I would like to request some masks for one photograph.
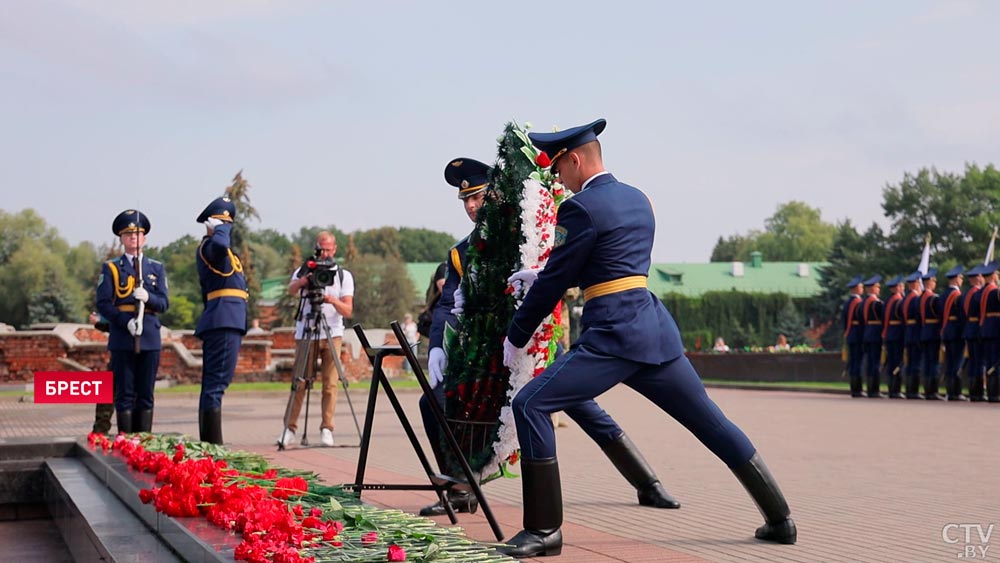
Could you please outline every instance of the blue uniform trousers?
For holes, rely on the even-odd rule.
[[[235,371],[242,340],[242,332],[235,329],[221,328],[204,332],[200,334],[202,341],[203,357],[202,380],[199,410],[211,410],[221,408],[222,398],[226,389],[232,381]]]
[[[966,371],[968,380],[969,396],[972,397],[984,398],[983,369],[983,349],[982,342],[978,338],[972,339],[965,340],[968,352],[968,358],[966,364]]]
[[[154,386],[160,358],[160,350],[154,350],[142,351],[137,354],[132,351],[112,350],[110,354],[110,367],[113,373],[113,392],[115,409],[119,412],[153,409],[154,404]]]
[[[885,341],[884,346],[886,353],[886,372],[890,394],[897,394],[901,393],[902,385],[901,385],[903,374],[902,370],[903,350],[903,343],[901,340]]]
[[[592,418],[596,422],[594,439],[600,443],[616,438],[621,431],[593,399],[619,383],[624,383],[650,400],[692,432],[699,440],[731,468],[744,464],[754,455],[755,448],[743,432],[728,419],[708,396],[698,375],[685,355],[655,366],[602,354],[584,346],[576,346],[522,388],[511,403],[522,453],[526,459],[546,459],[556,456],[555,436],[549,413],[561,410]]]
[[[945,362],[944,371],[946,386],[950,397],[953,393],[956,383],[959,379],[959,371],[962,359],[965,344],[963,340],[950,340],[944,341],[945,353]],[[961,387],[959,383],[957,386],[960,391]]]
[[[848,376],[860,378],[862,372],[863,342],[847,343],[848,353]]]

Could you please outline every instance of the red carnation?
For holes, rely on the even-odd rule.
[[[388,550],[387,561],[392,562],[401,562],[406,561],[406,554],[404,549],[399,546],[395,544],[391,544]]]
[[[547,154],[542,150],[536,157],[535,161],[536,165],[542,168],[547,168],[551,165],[551,161]]]

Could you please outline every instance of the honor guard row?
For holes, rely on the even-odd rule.
[[[884,303],[880,297],[882,277],[877,275],[867,279],[857,275],[847,285],[850,293],[842,308],[842,322],[850,387],[852,397],[880,398],[880,376],[885,373],[889,398],[988,402],[1000,402],[1000,383],[998,371],[1000,360],[1000,290],[997,286],[997,261],[966,269],[956,266],[944,274],[948,284],[942,293],[936,292],[938,271],[934,268],[894,277],[885,282],[891,294]],[[963,395],[961,375],[964,368],[969,396]],[[863,391],[862,368],[867,382],[867,394]],[[945,386],[945,397],[939,393],[942,378]],[[962,292],[964,279],[969,279],[970,287]],[[920,393],[921,380],[925,391]]]

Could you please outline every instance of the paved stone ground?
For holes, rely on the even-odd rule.
[[[843,395],[714,389],[709,394],[753,440],[784,489],[799,528],[799,543],[793,547],[756,543],[751,534],[762,518],[733,475],[682,427],[633,392],[621,386],[599,399],[640,447],[668,489],[683,503],[679,511],[637,507],[633,492],[591,441],[574,425],[557,430],[565,502],[564,551],[561,559],[576,563],[604,561],[791,561],[952,561],[978,547],[978,559],[1000,560],[1000,533],[981,541],[978,531],[1000,526],[1000,451],[993,435],[1000,422],[998,405],[850,399]],[[359,449],[349,447],[294,449],[280,453],[273,448],[287,396],[280,394],[232,394],[225,399],[225,434],[228,446],[267,453],[278,464],[315,470],[331,483],[352,482]],[[73,405],[36,405],[0,398],[0,438],[19,436],[82,435],[90,429],[93,407]],[[379,397],[368,474],[370,482],[421,482],[422,471],[386,399]],[[154,429],[196,434],[197,419],[195,395],[159,395]],[[507,536],[520,528],[520,484],[516,479],[490,483],[485,491]],[[364,493],[366,501],[414,512],[434,498],[427,492],[380,491]],[[338,445],[356,444],[358,439],[342,392],[336,418]],[[491,542],[492,535],[481,513],[459,517],[470,536]],[[399,398],[422,437],[416,393],[403,392]],[[356,408],[363,408],[367,386],[354,386],[351,391]],[[311,422],[313,443],[319,443],[317,422]],[[963,526],[967,525],[972,537],[967,543]]]

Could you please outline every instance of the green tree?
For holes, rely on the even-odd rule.
[[[380,227],[382,228],[372,229],[355,233],[355,244],[358,250],[362,255],[367,254],[373,254],[386,257],[400,257],[400,238],[398,230],[392,227]]]
[[[369,328],[387,328],[390,322],[401,319],[411,306],[411,298],[415,290],[406,270],[405,264],[396,257],[387,257],[371,254],[363,254],[349,264],[349,269],[355,280],[354,307],[352,323],[360,323]]]
[[[1000,224],[1000,172],[990,164],[984,170],[974,165],[966,165],[965,174],[941,173],[934,169],[921,169],[915,174],[906,173],[900,183],[887,185],[883,192],[883,209],[886,217],[893,222],[888,247],[889,253],[898,256],[912,256],[912,247],[922,248],[925,235],[931,234],[931,261],[941,265],[959,263],[967,266],[983,260],[987,244],[994,226]]]
[[[63,258],[40,240],[28,238],[22,241],[19,247],[10,254],[6,263],[0,266],[0,286],[5,288],[0,299],[0,319],[21,329],[35,322],[86,322],[84,289],[82,284],[70,278]]]
[[[447,233],[415,228],[402,227],[398,231],[399,254],[404,262],[439,262],[445,257],[455,242],[455,237]]]
[[[798,201],[792,201],[780,205],[774,214],[765,220],[765,231],[752,230],[747,235],[734,235],[724,239],[720,237],[712,254],[710,261],[749,261],[751,252],[756,250],[761,252],[766,261],[794,261],[807,262],[822,261],[830,250],[836,227],[823,221],[820,210]]]

